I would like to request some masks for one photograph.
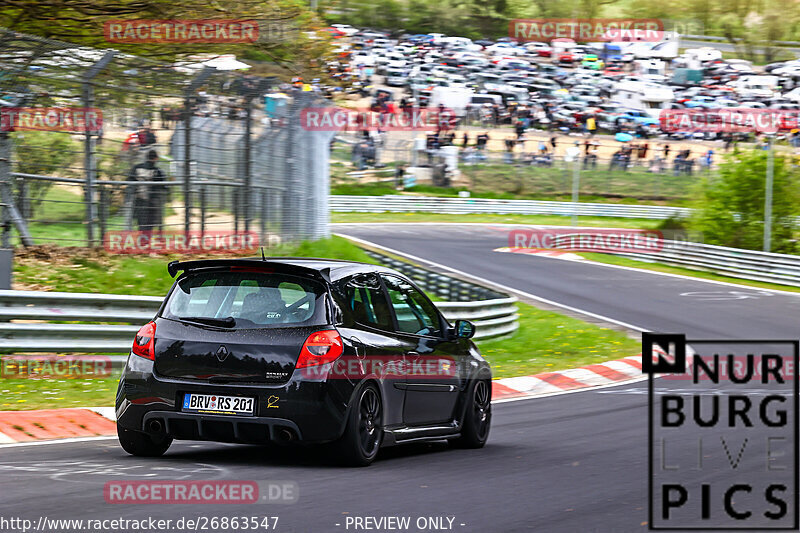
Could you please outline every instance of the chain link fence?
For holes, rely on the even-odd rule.
[[[686,201],[702,178],[717,176],[717,170],[698,146],[688,158],[682,151],[674,150],[665,157],[662,145],[652,143],[644,155],[639,149],[611,140],[593,141],[589,148],[582,142],[561,139],[557,154],[546,140],[529,140],[524,143],[515,142],[512,150],[501,151],[477,147],[474,143],[464,147],[458,132],[455,145],[434,147],[421,134],[416,140],[392,139],[391,132],[371,139],[355,135],[337,135],[331,154],[333,184],[395,183],[395,167],[403,164],[418,184],[448,185],[465,188],[475,193],[507,194],[535,198],[570,198],[576,177],[581,196],[660,201]],[[574,145],[579,153],[571,158],[563,153]],[[436,179],[442,166],[446,167],[445,179]],[[347,194],[358,194],[356,190],[348,189]],[[476,132],[469,132],[473,142]],[[358,149],[359,142],[367,148]],[[514,138],[510,133],[504,138]]]
[[[0,183],[3,245],[54,243],[64,245],[96,246],[107,241],[109,233],[124,231],[204,232],[254,232],[264,244],[328,237],[328,151],[332,133],[306,130],[301,125],[301,109],[321,104],[319,95],[280,85],[278,80],[211,68],[198,59],[196,65],[164,63],[111,50],[99,50],[17,33],[0,28]],[[281,97],[288,105],[269,110],[268,99],[282,90]]]

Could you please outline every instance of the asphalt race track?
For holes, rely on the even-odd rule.
[[[44,513],[49,518],[147,518],[279,516],[277,531],[318,532],[356,531],[344,526],[347,516],[410,516],[413,524],[419,517],[454,517],[452,530],[468,532],[622,532],[647,530],[647,426],[646,382],[494,405],[490,442],[484,450],[453,450],[445,444],[415,445],[384,450],[373,466],[361,470],[336,467],[318,450],[177,442],[162,459],[146,460],[129,457],[111,440],[0,448],[0,484],[4,493],[0,514],[38,520]],[[797,338],[800,297],[562,260],[492,252],[506,243],[506,227],[423,225],[350,226],[337,226],[337,231],[445,265],[556,302],[649,330],[683,332],[693,338]],[[103,485],[107,480],[184,479],[288,480],[299,484],[299,501],[292,505],[111,505],[104,502]],[[740,473],[759,476],[764,465],[754,461],[741,461]]]
[[[685,333],[689,338],[730,339],[797,339],[800,335],[800,297],[753,288],[740,288],[691,279],[660,275],[638,270],[622,269],[596,264],[520,254],[493,252],[498,248],[508,246],[508,226],[421,224],[349,225],[336,225],[335,231],[421,258],[564,305],[586,311],[650,331]]]

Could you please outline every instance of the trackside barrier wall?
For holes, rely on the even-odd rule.
[[[399,195],[373,196],[330,195],[330,206],[332,211],[341,212],[423,212],[453,214],[475,214],[479,213],[496,214],[549,215],[571,216],[575,214],[582,216],[654,219],[666,219],[672,216],[687,216],[690,212],[686,208],[662,206],[638,205],[621,205],[594,203],[579,203],[548,201],[488,199],[480,198],[403,196]]]
[[[663,250],[652,253],[632,253],[616,254],[624,257],[647,262],[655,262],[697,270],[701,270],[738,278],[800,287],[800,256],[755,251],[689,242],[665,241]]]

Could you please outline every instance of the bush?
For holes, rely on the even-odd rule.
[[[690,229],[702,232],[705,243],[748,249],[759,250],[763,247],[764,213],[767,161],[767,152],[762,150],[745,152],[735,152],[721,166],[717,178],[705,178],[699,185],[699,198],[690,221]],[[775,155],[774,163],[771,251],[791,254],[797,250],[794,240],[795,218],[798,212],[796,187],[798,183],[797,170],[785,158]]]
[[[76,163],[82,155],[80,150],[81,144],[73,140],[70,134],[62,132],[25,131],[11,133],[13,151],[14,171],[21,173],[65,177],[80,177],[74,168]],[[25,179],[17,181],[16,195],[21,200],[18,204],[26,219],[33,218],[35,209],[39,206],[53,183],[49,181]],[[22,189],[23,185],[28,190]]]

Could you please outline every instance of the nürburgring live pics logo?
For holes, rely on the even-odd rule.
[[[797,501],[798,472],[798,341],[776,340],[704,341],[686,340],[683,335],[643,333],[643,372],[648,373],[649,417],[648,445],[649,461],[649,530],[796,530],[800,524]]]

